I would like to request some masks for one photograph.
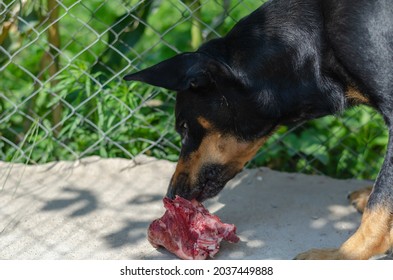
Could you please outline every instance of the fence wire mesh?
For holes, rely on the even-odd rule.
[[[67,0],[1,0],[0,10],[0,160],[13,162],[36,163],[59,160],[72,160],[92,155],[134,159],[139,153],[176,161],[180,148],[180,141],[174,130],[173,106],[175,98],[174,93],[137,83],[127,84],[121,80],[125,74],[158,62],[177,53],[194,50],[204,41],[223,35],[239,20],[266,1],[245,0],[241,1],[223,0],[117,0],[107,1],[87,0],[83,1]],[[292,127],[281,127],[248,166],[264,165],[281,170],[323,174],[339,177],[373,178],[377,173],[383,157],[387,137],[381,117],[368,108],[359,107],[338,118],[329,117]]]

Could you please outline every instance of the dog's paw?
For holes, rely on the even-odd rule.
[[[363,213],[364,210],[367,204],[368,199],[372,189],[372,187],[367,187],[353,192],[348,195],[348,198],[350,202],[355,208],[355,209],[361,213]]]
[[[305,252],[297,255],[294,259],[297,260],[334,260],[343,259],[343,255],[340,253],[338,249],[312,249],[310,250]]]

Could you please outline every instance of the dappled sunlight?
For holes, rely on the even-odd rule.
[[[359,218],[360,218],[359,212],[358,214],[355,208],[350,205],[345,206],[341,205],[333,205],[328,208],[330,213],[328,217],[333,223],[333,225],[336,230],[343,231],[351,231],[356,229],[359,225],[359,219],[353,220],[353,215],[355,215]]]
[[[229,259],[243,259],[245,257],[245,253],[242,251],[236,251],[234,252],[229,252]]]
[[[26,168],[20,180],[15,179],[20,175],[20,168],[12,168],[5,190],[0,195],[1,201],[9,201],[0,211],[1,225],[5,228],[1,236],[0,249],[5,258],[59,258],[162,259],[172,259],[177,258],[163,249],[155,250],[147,240],[147,229],[150,223],[164,214],[162,200],[175,165],[165,161],[139,159],[140,164],[133,167],[131,161],[95,158],[76,165],[60,162],[54,167],[47,169],[44,176],[35,170],[43,170],[40,166]],[[361,217],[348,203],[345,198],[347,193],[364,185],[362,181],[353,181],[337,180],[325,177],[283,173],[263,168],[246,170],[234,178],[218,196],[205,202],[206,208],[226,223],[234,224],[237,228],[237,234],[240,238],[239,243],[222,242],[220,251],[215,259],[291,259],[300,252],[315,248],[339,246],[356,229]],[[12,199],[12,190],[19,183],[17,196]],[[66,168],[67,176],[63,175]]]
[[[356,213],[356,211],[352,206],[348,205],[332,205],[328,207],[329,213],[330,211],[328,218],[332,220],[339,220],[351,215],[354,213]]]
[[[318,219],[311,221],[310,226],[313,229],[321,229],[325,227],[329,222],[327,219],[323,218],[318,218]]]
[[[331,225],[337,230],[352,230],[356,229],[359,224],[357,220],[351,221],[346,220],[348,219],[352,219],[354,215],[358,215],[357,214],[353,207],[349,205],[331,205],[327,207],[328,213],[323,217],[312,217],[313,220],[309,223],[311,228],[320,230],[327,226]]]
[[[213,198],[203,203],[204,205],[209,211],[210,212],[214,214],[219,211],[226,206],[218,201],[217,202],[217,198]]]
[[[250,240],[247,242],[247,246],[253,248],[261,248],[264,244],[264,242],[260,240]]]
[[[242,243],[243,244],[249,248],[254,248],[254,249],[258,248],[262,248],[265,244],[266,243],[262,240],[258,238],[259,233],[255,230],[245,230],[238,234]]]
[[[351,231],[356,229],[359,225],[359,223],[352,222],[346,221],[342,221],[334,223],[334,228],[341,231],[344,230],[351,230]]]

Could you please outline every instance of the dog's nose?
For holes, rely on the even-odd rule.
[[[178,174],[174,173],[172,177],[170,182],[169,183],[168,189],[166,193],[166,196],[171,199],[174,199],[176,195],[180,195],[180,196],[182,195],[178,193],[182,191],[183,190],[181,190],[186,183],[188,177],[187,174],[182,173]]]
[[[166,196],[171,199],[174,199],[176,195],[178,195],[185,198],[189,195],[187,191],[189,182],[188,181],[189,177],[187,173],[175,173],[172,177],[169,185],[167,191]]]
[[[205,170],[205,179],[208,180],[214,181],[219,175],[220,173],[220,171],[218,167],[213,165],[213,166],[210,167]]]
[[[166,197],[167,197],[171,199],[174,199],[175,197],[175,193],[174,189],[171,184],[167,187],[169,188],[167,190]]]

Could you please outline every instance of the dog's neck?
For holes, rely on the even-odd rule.
[[[345,108],[345,84],[332,70],[331,60],[325,57],[330,54],[329,45],[323,35],[323,23],[317,21],[321,14],[319,1],[312,0],[292,1],[281,1],[281,5],[289,5],[284,9],[273,9],[266,4],[241,21],[224,37],[210,41],[202,46],[199,51],[207,53],[228,65],[232,69],[235,76],[243,83],[246,90],[245,94],[252,94],[257,101],[266,106],[259,106],[261,113],[264,117],[279,118],[281,123],[295,122],[312,119],[326,115],[341,113]],[[308,16],[304,17],[304,5],[307,1]],[[259,102],[263,99],[267,102]]]

